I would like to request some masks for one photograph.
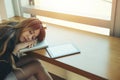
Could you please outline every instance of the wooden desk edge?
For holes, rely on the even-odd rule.
[[[83,76],[89,79],[94,80],[109,80],[102,77],[96,75],[89,72],[84,71],[74,67],[66,64],[58,61],[54,59],[50,58],[40,54],[30,51],[31,52],[25,52],[27,53],[32,56],[33,56],[42,60],[50,63],[65,69],[78,74]]]

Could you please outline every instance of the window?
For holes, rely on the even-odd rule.
[[[109,2],[105,0],[75,0],[77,1],[71,0],[35,0],[35,5],[39,6],[41,10],[42,9],[44,10],[51,11],[61,13],[70,14],[79,16],[83,16],[95,18],[107,20],[110,20],[111,18],[111,6],[112,8],[111,4],[112,6],[111,2]]]
[[[91,24],[93,25],[86,24],[84,24],[88,22],[87,21],[82,23],[73,21],[57,19],[43,16],[36,16],[39,17],[44,21],[47,22],[59,25],[70,27],[78,29],[92,32],[101,34],[108,35],[110,34],[110,28],[109,28],[110,26],[108,24],[110,23],[111,17],[112,4],[111,1],[101,0],[76,0],[78,1],[70,0],[35,0],[35,5],[41,9],[42,10],[50,11],[60,13],[72,15],[79,16],[79,17],[82,16],[87,18],[88,16],[89,21],[94,22],[91,20],[96,19],[97,21],[93,23]],[[101,23],[103,22],[99,22],[99,20],[101,21],[102,19],[104,24],[102,26]],[[108,25],[106,28],[106,24],[107,24]],[[80,20],[80,19],[81,18],[77,19]],[[106,22],[105,24],[105,20]]]
[[[73,28],[77,29],[91,32],[101,34],[110,36],[108,35],[110,35],[109,32],[110,34],[110,29],[101,27],[97,27],[95,26],[89,25],[78,23],[67,21],[56,19],[46,17],[40,16],[38,16],[36,17],[45,22],[54,24],[67,27]]]
[[[93,27],[102,28],[99,30],[95,32],[97,32],[101,30],[104,30],[106,34],[104,35],[109,35],[109,34],[114,36],[114,34],[117,35],[120,33],[118,25],[119,25],[119,18],[118,20],[119,14],[119,8],[118,10],[119,4],[119,0],[79,0],[75,1],[71,0],[70,1],[66,0],[49,0],[51,1],[45,0],[32,0],[35,1],[35,5],[33,6],[28,6],[22,5],[23,12],[26,13],[31,14],[38,15],[43,18],[45,21],[49,21],[50,18],[57,21],[58,20],[67,22],[69,21],[71,23],[84,24],[90,27],[92,26]],[[21,4],[24,4],[23,1],[21,0]],[[102,2],[106,3],[105,4],[104,6]],[[82,7],[79,6],[81,3]],[[91,29],[94,31],[92,27]],[[46,20],[44,19],[48,19],[49,20]],[[26,4],[28,5],[27,2]],[[79,27],[78,25],[77,27]],[[89,9],[90,8],[92,9]],[[96,13],[98,14],[95,14]]]

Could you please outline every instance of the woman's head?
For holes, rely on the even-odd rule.
[[[20,28],[19,27],[21,28],[21,31],[19,39],[20,42],[24,42],[36,39],[36,38],[40,41],[42,41],[45,37],[45,31],[42,25],[42,23],[39,19],[33,18],[29,18],[19,23],[16,27]]]

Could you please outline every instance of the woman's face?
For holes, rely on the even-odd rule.
[[[22,32],[19,39],[21,43],[22,42],[25,42],[33,40],[35,40],[38,35],[39,35],[40,31],[40,29],[36,29],[38,30],[31,30]]]

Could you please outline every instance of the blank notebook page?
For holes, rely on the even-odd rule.
[[[59,45],[51,47],[48,47],[47,50],[51,58],[52,56],[52,58],[59,57],[69,55],[81,52],[73,45],[71,44],[62,44],[64,45]]]

